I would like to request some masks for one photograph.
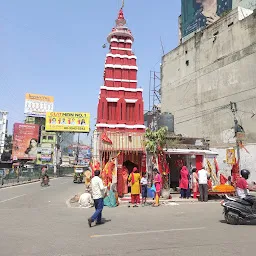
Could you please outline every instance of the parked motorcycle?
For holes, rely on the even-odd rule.
[[[256,220],[256,211],[253,211],[252,207],[255,199],[255,197],[249,194],[246,198],[242,199],[234,197],[230,197],[226,195],[226,199],[221,202],[222,207],[224,207],[224,209],[223,213],[227,224],[236,225],[237,225],[241,222],[248,222],[254,220]]]
[[[49,177],[45,176],[42,178],[41,185],[42,187],[47,186],[49,186]]]

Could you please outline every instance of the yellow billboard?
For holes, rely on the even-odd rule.
[[[90,129],[90,113],[70,112],[47,112],[46,115],[46,120],[45,129],[46,131],[67,132],[88,133]]]

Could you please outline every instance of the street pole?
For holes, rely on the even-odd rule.
[[[239,167],[240,170],[240,147],[239,142],[237,137],[238,127],[238,121],[236,116],[237,110],[237,106],[236,102],[230,102],[231,111],[232,111],[234,117],[234,121],[235,127],[234,126],[236,140],[237,154],[237,160]]]
[[[80,135],[78,132],[78,140],[77,147],[76,160],[77,165],[78,165],[79,157],[79,149],[80,139]]]

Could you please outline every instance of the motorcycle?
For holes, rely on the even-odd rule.
[[[42,187],[47,186],[49,186],[49,178],[45,175],[46,176],[42,177],[41,185]]]
[[[241,222],[249,222],[253,220],[256,220],[256,211],[253,211],[252,207],[254,202],[255,197],[251,195],[250,195],[243,199],[238,198],[234,197],[230,197],[226,195],[226,199],[221,202],[222,207],[224,207],[223,213],[227,224],[236,225],[237,225]]]

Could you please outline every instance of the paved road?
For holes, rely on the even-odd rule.
[[[4,189],[0,189],[0,256],[23,256],[27,255],[50,256],[101,256],[105,255],[118,256],[126,255],[139,256],[157,255],[162,256],[176,255],[191,256],[196,255],[211,256],[221,255],[223,256],[255,254],[255,226],[230,226],[222,222],[221,208],[219,203],[205,203],[183,204],[172,206],[164,206],[157,208],[148,207],[140,208],[128,208],[124,206],[113,209],[104,209],[104,216],[109,223],[89,229],[86,220],[88,216],[92,213],[92,209],[68,208],[65,201],[79,191],[83,185],[73,184],[71,178],[52,179],[50,188],[41,188],[38,183]]]

